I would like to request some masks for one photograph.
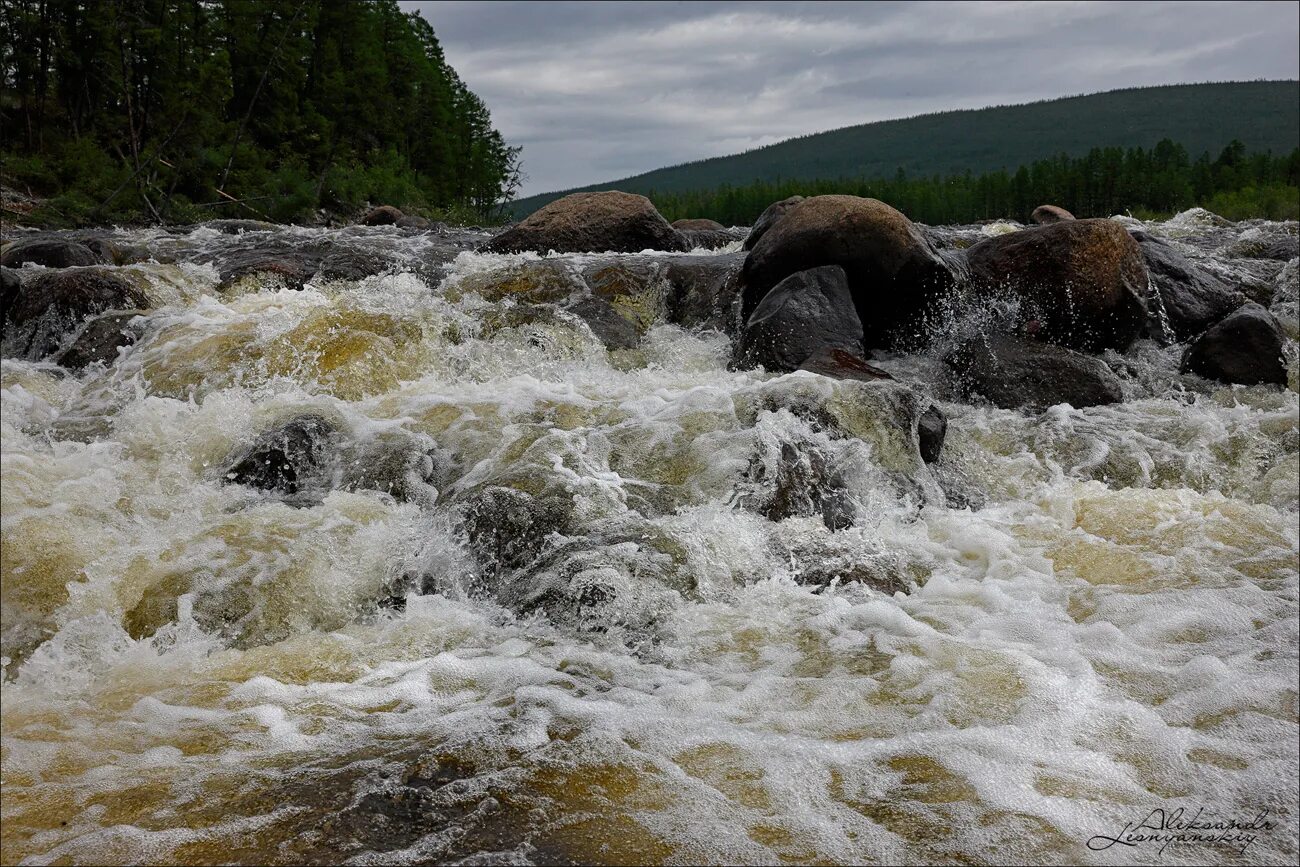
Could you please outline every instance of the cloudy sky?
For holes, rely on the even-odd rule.
[[[1012,103],[1134,86],[1187,82],[1300,77],[1300,2],[1165,3],[1019,2],[950,3],[578,2],[445,2],[401,0],[431,22],[453,67],[492,110],[494,122],[512,144],[524,145],[525,195],[609,180],[676,163],[741,151],[802,134],[932,111]]]

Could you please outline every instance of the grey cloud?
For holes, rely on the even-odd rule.
[[[1212,80],[1300,77],[1300,3],[1279,3],[578,3],[474,3],[401,0],[430,20],[452,65],[492,110],[495,123],[512,143],[523,145],[528,194],[612,179],[684,161],[726,154],[821,130],[926,112],[1028,101],[1133,86]]]

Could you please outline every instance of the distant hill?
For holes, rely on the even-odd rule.
[[[1255,81],[1134,88],[1018,105],[945,112],[847,127],[792,139],[742,153],[673,166],[630,177],[521,199],[510,207],[515,216],[523,216],[570,192],[613,189],[642,193],[684,192],[764,181],[799,179],[872,178],[893,175],[901,166],[910,176],[1008,170],[1061,153],[1079,157],[1095,147],[1151,147],[1166,137],[1184,146],[1193,157],[1208,150],[1216,153],[1233,138],[1241,140],[1253,152],[1288,153],[1300,144],[1300,81]]]

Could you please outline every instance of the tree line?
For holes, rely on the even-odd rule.
[[[0,150],[7,180],[52,195],[50,209],[78,221],[144,218],[167,223],[221,216],[264,217],[282,221],[311,221],[318,210],[349,212],[366,203],[387,203],[467,221],[493,219],[520,184],[519,148],[509,146],[492,126],[488,109],[447,63],[432,27],[417,14],[404,14],[394,0],[5,0],[0,6],[0,123],[5,131]]]
[[[919,222],[938,225],[1007,218],[1025,221],[1035,206],[1056,203],[1080,217],[1108,216],[1127,212],[1142,218],[1165,216],[1199,205],[1233,220],[1249,218],[1296,219],[1300,216],[1300,147],[1281,157],[1270,152],[1249,154],[1244,144],[1235,139],[1214,158],[1207,151],[1193,161],[1184,146],[1165,138],[1153,148],[1095,148],[1083,157],[1056,156],[1009,171],[911,177],[901,169],[890,178],[789,179],[685,192],[647,193],[666,219],[710,218],[727,225],[751,225],[769,203],[794,195],[850,194],[882,200]]]

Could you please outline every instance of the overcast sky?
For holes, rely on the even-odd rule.
[[[401,0],[431,22],[453,67],[490,108],[495,124],[512,144],[522,145],[527,180],[521,196],[609,180],[685,161],[733,153],[795,136],[839,127],[939,110],[1013,103],[1134,86],[1184,82],[1300,78],[1300,2],[1158,3],[958,3],[570,2],[445,2]]]

